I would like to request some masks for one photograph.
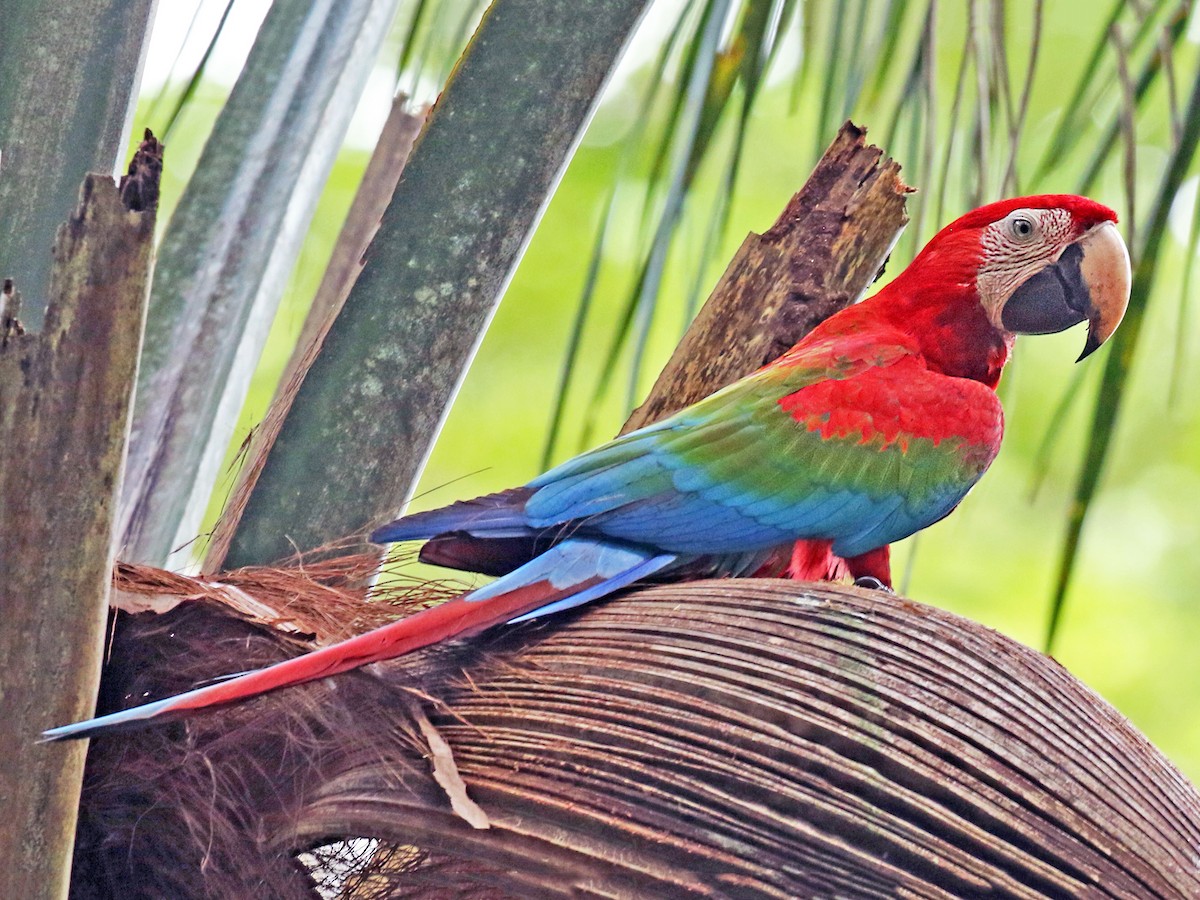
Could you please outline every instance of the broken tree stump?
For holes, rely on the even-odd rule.
[[[50,725],[91,715],[98,685],[114,553],[112,519],[128,433],[130,400],[136,370],[152,263],[154,212],[132,212],[110,177],[90,174],[84,181],[78,207],[57,234],[47,317],[39,334],[8,327],[0,351],[0,596],[6,622],[0,630],[0,692],[5,717],[0,732],[0,845],[6,848],[5,866],[0,869],[0,897],[48,898],[65,896],[86,745],[38,746],[37,734]]]
[[[904,196],[912,190],[900,179],[900,166],[875,146],[866,144],[866,130],[846,121],[800,191],[793,196],[773,226],[761,235],[749,233],[663,370],[645,402],[627,419],[622,434],[660,419],[699,400],[783,354],[822,320],[859,299],[881,272],[890,251],[907,221]]]

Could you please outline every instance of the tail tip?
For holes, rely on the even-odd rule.
[[[48,729],[42,732],[38,743],[48,743],[89,738],[125,728],[136,726],[156,718],[176,707],[179,697],[171,697],[102,716]]]
[[[89,737],[92,729],[85,727],[90,724],[90,720],[86,722],[82,722],[51,728],[42,732],[37,742],[39,744],[46,744]]]

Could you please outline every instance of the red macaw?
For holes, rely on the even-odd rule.
[[[430,644],[578,606],[639,581],[667,576],[748,575],[777,564],[782,548],[798,541],[789,566],[793,575],[825,575],[842,570],[873,585],[889,586],[888,545],[937,521],[954,509],[993,461],[1002,439],[1002,410],[994,391],[1017,334],[1054,333],[1088,320],[1084,358],[1109,338],[1124,314],[1131,286],[1128,256],[1111,209],[1079,196],[1046,195],[1001,201],[976,209],[941,230],[904,271],[872,297],[833,315],[775,362],[674,415],[568,461],[518,488],[399,519],[375,531],[375,542],[426,539],[424,559],[501,577],[484,587],[361,636],[230,680],[45,733],[46,740],[74,738],[240,699],[405,654]]]

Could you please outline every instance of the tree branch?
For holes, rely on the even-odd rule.
[[[865,145],[866,130],[846,122],[800,191],[795,194],[775,224],[762,235],[748,235],[658,379],[646,401],[630,416],[621,433],[632,431],[695,402],[778,357],[829,315],[857,300],[881,272],[889,252],[907,221],[904,198],[910,190],[900,179],[900,166],[875,146]]]

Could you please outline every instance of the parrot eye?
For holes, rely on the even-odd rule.
[[[1027,240],[1033,236],[1035,231],[1035,225],[1032,219],[1026,216],[1017,216],[1012,219],[1010,223],[1010,229],[1014,237],[1023,240]]]

